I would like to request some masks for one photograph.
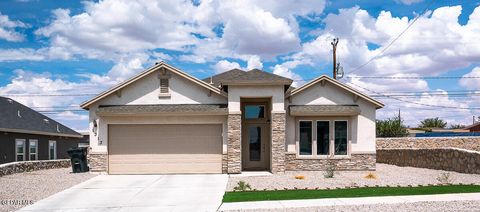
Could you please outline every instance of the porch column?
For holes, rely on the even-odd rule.
[[[286,111],[272,111],[272,148],[271,173],[281,173],[285,171],[285,139],[286,135],[285,131],[286,127]]]
[[[228,127],[228,134],[227,155],[227,172],[231,174],[234,173],[241,173],[241,112],[229,112],[227,123]]]

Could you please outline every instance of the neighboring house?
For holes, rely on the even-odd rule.
[[[0,164],[5,163],[19,161],[40,160],[59,159],[68,158],[67,149],[78,146],[79,141],[82,136],[75,131],[11,99],[0,96]]]
[[[235,69],[201,80],[165,63],[161,62],[143,72],[82,104],[81,107],[90,111],[90,147],[89,160],[91,171],[106,171],[111,174],[202,173],[239,173],[243,171],[265,170],[277,173],[287,170],[324,170],[329,159],[337,163],[337,170],[374,170],[376,161],[376,143],[375,128],[376,110],[385,105],[327,76],[321,76],[297,88],[291,87],[293,80],[256,69],[248,71]]]
[[[476,122],[478,123],[475,123],[471,125],[464,128],[464,130],[468,130],[470,132],[480,132],[480,122]]]

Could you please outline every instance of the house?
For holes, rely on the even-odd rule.
[[[75,131],[38,112],[15,101],[9,98],[0,97],[0,164],[18,161],[43,160],[60,159],[68,158],[67,150],[78,145],[79,139],[83,137]]]
[[[464,130],[467,130],[469,132],[480,132],[480,122],[476,122],[478,123],[475,123],[464,128]]]
[[[256,69],[248,71],[235,69],[201,80],[194,77],[164,62],[160,63],[83,103],[80,107],[89,110],[90,122],[90,142],[89,163],[92,171],[106,171],[111,174],[207,173],[240,173],[244,171],[266,170],[276,174],[288,170],[323,170],[329,160],[334,161],[338,170],[375,170],[376,155],[375,110],[384,107],[382,103],[338,81],[326,76],[321,76],[297,88],[290,86],[294,80]]]

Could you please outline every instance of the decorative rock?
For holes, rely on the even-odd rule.
[[[0,177],[3,176],[18,173],[27,172],[45,169],[66,168],[71,167],[71,164],[70,159],[60,159],[58,160],[47,160],[31,161],[15,162],[3,164],[0,165]]]

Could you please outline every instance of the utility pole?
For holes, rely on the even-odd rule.
[[[473,116],[472,123],[473,124],[475,124],[475,116]]]
[[[337,74],[336,65],[337,67],[336,60],[336,50],[339,39],[338,38],[334,38],[332,42],[331,43],[331,44],[333,48],[333,78],[335,79],[337,78]]]
[[[401,116],[400,107],[398,111],[399,125],[401,125]]]

